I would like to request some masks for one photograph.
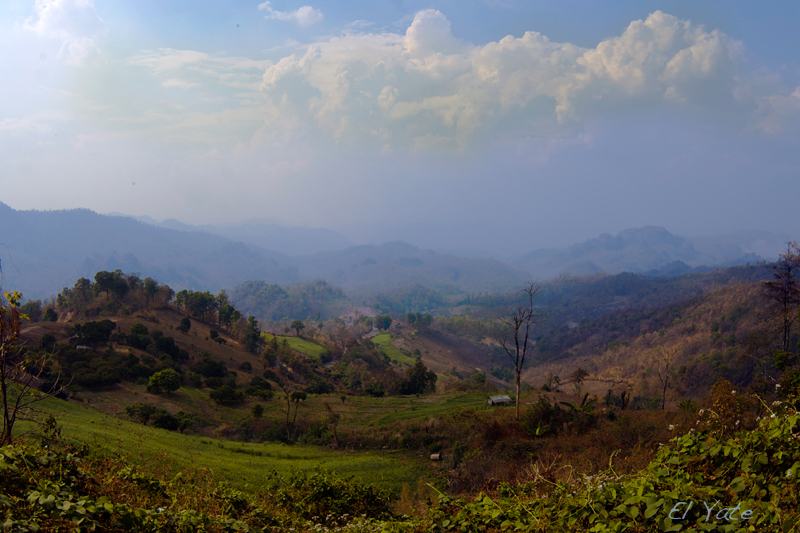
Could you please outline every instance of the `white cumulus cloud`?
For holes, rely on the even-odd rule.
[[[270,1],[266,1],[258,6],[258,10],[266,10],[268,14],[264,17],[269,20],[293,21],[302,26],[308,26],[317,23],[323,19],[322,13],[318,10],[310,6],[303,6],[293,11],[279,11],[272,8]]]
[[[621,35],[607,39],[591,49],[552,41],[539,33],[529,31],[520,37],[508,36],[499,41],[477,46],[453,37],[448,19],[437,10],[419,11],[404,34],[380,33],[346,35],[311,45],[305,54],[287,56],[269,66],[264,72],[261,90],[267,98],[338,139],[368,139],[374,131],[387,131],[410,147],[423,145],[435,138],[438,145],[447,139],[462,148],[479,132],[488,132],[507,123],[573,123],[600,109],[629,106],[648,107],[733,105],[740,44],[717,30],[708,31],[703,27],[658,11],[644,19],[632,22]]]
[[[97,44],[95,40],[106,33],[105,24],[96,9],[93,0],[36,0],[35,5],[36,16],[26,21],[24,27],[36,33],[43,38],[55,39],[61,42],[60,56],[70,64],[77,65],[82,64]]]

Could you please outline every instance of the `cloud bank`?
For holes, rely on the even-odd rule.
[[[163,90],[197,95],[177,102],[185,112],[176,111],[167,96],[148,113],[153,129],[161,119],[167,139],[211,140],[224,138],[214,124],[248,136],[225,140],[243,153],[267,142],[325,141],[385,155],[399,150],[465,152],[488,141],[509,142],[528,137],[584,142],[580,126],[597,116],[679,112],[776,134],[793,125],[800,110],[800,89],[781,87],[779,80],[743,70],[744,46],[723,33],[658,11],[630,23],[620,35],[611,37],[590,48],[552,41],[537,31],[478,45],[455,38],[445,14],[430,8],[417,13],[405,33],[350,32],[302,47],[298,52],[272,61],[216,56],[200,51],[167,49],[143,52],[126,63],[146,69]],[[266,2],[259,6],[273,18],[311,24],[316,16],[309,11],[277,12]],[[52,2],[90,2],[86,0],[46,0]]]
[[[269,100],[338,139],[359,140],[372,139],[377,143],[400,143],[413,146],[437,143],[464,148],[476,133],[509,122],[570,124],[597,111],[619,106],[684,107],[733,104],[740,44],[717,30],[710,31],[659,11],[630,24],[620,36],[610,38],[589,49],[566,43],[557,43],[534,31],[477,47],[453,37],[448,19],[438,10],[419,11],[404,35],[391,33],[347,35],[311,45],[304,54],[286,57],[269,66],[264,73],[261,91]]]

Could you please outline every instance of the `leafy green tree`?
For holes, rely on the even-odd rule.
[[[230,303],[230,301],[226,291],[222,290],[216,297],[218,325],[220,327],[230,328],[233,322],[238,321],[241,315]]]
[[[226,376],[228,372],[226,365],[223,362],[212,359],[205,355],[202,360],[194,366],[194,371],[206,378],[213,377],[219,377],[221,378]],[[209,352],[203,352],[207,354]]]
[[[223,405],[229,405],[242,402],[246,395],[242,392],[237,390],[229,384],[225,384],[220,388],[213,390],[209,395],[210,398],[217,403]]]
[[[186,303],[190,292],[184,289],[175,294],[175,298],[176,306],[179,311],[186,309]]]
[[[422,394],[426,392],[432,392],[435,387],[437,376],[435,372],[429,370],[421,361],[417,361],[413,367],[407,370],[405,379],[400,381],[397,388],[399,394],[407,395],[418,394]]]
[[[224,326],[228,329],[230,329],[233,323],[237,321],[242,317],[239,311],[235,309],[232,305],[226,303],[219,306],[218,315],[218,320],[220,327]]]
[[[302,336],[301,335],[300,331],[301,332],[305,327],[304,323],[300,320],[296,319],[291,322],[290,327],[296,331],[298,337]]]
[[[246,351],[258,354],[261,350],[261,344],[260,327],[254,316],[250,315],[245,328],[245,338],[244,342]]]
[[[134,323],[130,329],[130,333],[134,335],[149,335],[149,331],[146,325],[139,323]]]
[[[42,318],[43,314],[42,309],[42,304],[40,300],[31,300],[22,305],[20,310],[22,314],[28,316],[29,322],[34,323],[39,322]]]
[[[143,291],[145,295],[147,305],[149,305],[150,299],[155,298],[159,290],[159,286],[157,281],[152,278],[148,277],[143,280]]]
[[[149,392],[160,393],[162,390],[168,393],[179,389],[181,385],[181,376],[174,370],[169,368],[155,373],[149,379],[147,388]]]
[[[317,378],[310,384],[306,387],[305,392],[312,394],[328,394],[333,393],[335,389],[332,384]]]
[[[58,320],[58,316],[56,312],[52,307],[48,307],[45,311],[43,317],[43,321],[50,322],[55,322]]]
[[[374,326],[383,331],[388,330],[392,323],[391,317],[387,314],[383,314],[375,317],[373,321]]]
[[[116,298],[122,298],[128,293],[130,287],[121,270],[118,269],[112,272],[102,271],[97,272],[95,276],[94,292],[98,294],[105,291],[108,301],[112,292]]]
[[[158,290],[158,296],[159,300],[163,305],[167,305],[172,301],[175,296],[175,291],[166,284],[161,286]]]
[[[88,303],[90,300],[94,291],[93,290],[92,282],[89,279],[81,277],[75,283],[72,290],[70,293],[73,299],[76,300],[73,304],[77,303],[84,304]]]
[[[116,327],[116,323],[107,319],[100,321],[90,321],[83,324],[77,324],[67,330],[70,335],[77,336],[79,343],[94,345],[102,344],[108,342],[112,333]]]
[[[125,410],[127,415],[136,419],[144,425],[147,425],[151,418],[157,411],[158,409],[156,405],[147,403],[133,403],[135,404],[128,405]]]
[[[576,394],[580,395],[584,380],[590,375],[586,370],[579,366],[570,376],[576,391]]]
[[[279,348],[276,335],[270,340],[267,344],[263,351],[261,358],[262,365],[265,370],[269,368],[274,365],[279,353]]]
[[[204,321],[217,310],[218,303],[217,298],[208,291],[203,292],[197,291],[189,291],[183,290],[178,293],[179,305],[185,307],[189,314],[196,317],[200,317]]]
[[[183,333],[188,333],[191,327],[191,322],[189,318],[188,317],[184,317],[176,328],[179,331]]]
[[[131,273],[124,276],[123,277],[127,284],[130,291],[135,292],[143,290],[143,283],[141,279],[137,273]]]

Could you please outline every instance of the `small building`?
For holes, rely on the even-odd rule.
[[[503,405],[513,403],[513,400],[507,395],[499,395],[495,396],[490,396],[488,400],[488,405]]]

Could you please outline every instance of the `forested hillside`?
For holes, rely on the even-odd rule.
[[[796,361],[791,355],[776,357],[774,300],[765,297],[762,272],[750,267],[670,279],[627,275],[558,280],[542,289],[554,315],[568,318],[584,312],[586,318],[539,331],[524,380],[538,388],[524,392],[522,418],[514,421],[513,410],[486,407],[485,399],[514,378],[504,353],[491,338],[502,331],[494,319],[464,315],[434,317],[425,313],[359,315],[310,322],[282,317],[283,334],[262,334],[254,317],[245,318],[229,294],[174,289],[153,279],[116,271],[99,271],[92,280],[81,278],[50,302],[28,301],[19,308],[31,317],[21,332],[21,353],[47,361],[37,386],[45,391],[61,382],[69,385],[47,409],[70,423],[61,428],[54,417],[47,427],[50,451],[17,445],[4,449],[2,466],[32,460],[75,470],[74,455],[56,455],[81,435],[105,435],[109,427],[153,427],[165,432],[158,472],[124,460],[105,461],[100,447],[83,462],[84,475],[112,476],[112,491],[94,490],[84,513],[96,523],[148,531],[161,526],[158,494],[120,501],[115,496],[145,482],[179,506],[192,505],[169,484],[176,468],[191,476],[193,487],[224,496],[168,519],[175,524],[226,524],[239,530],[278,531],[292,523],[297,531],[317,531],[321,527],[371,527],[402,531],[428,530],[436,523],[445,531],[478,521],[487,533],[511,526],[542,532],[571,515],[576,532],[589,523],[631,521],[646,514],[659,529],[670,525],[667,508],[684,495],[661,501],[633,498],[642,482],[651,495],[670,483],[683,483],[683,470],[665,473],[654,466],[668,461],[694,473],[697,458],[716,455],[715,441],[757,461],[757,444],[784,447],[793,440]],[[221,479],[192,470],[177,450],[189,447],[202,458],[215,437],[214,465],[233,479],[249,480],[277,464],[286,469],[316,445],[357,453],[360,462],[374,453],[395,473],[388,492],[343,480],[331,473],[291,474],[266,491],[239,480],[238,492],[216,487]],[[307,312],[342,298],[344,292],[323,282],[284,287],[256,284],[246,287],[279,312]],[[27,478],[5,476],[2,483],[4,501],[23,512],[12,517],[16,525],[57,524],[75,517],[62,502],[57,513],[37,510]],[[719,481],[735,494],[749,489],[748,509],[768,523],[767,511],[783,513],[781,520],[794,520],[788,509],[758,497],[772,470],[796,466],[767,460],[764,476]],[[310,483],[336,487],[374,499],[358,519],[348,517],[358,505],[312,492]],[[300,494],[329,514],[325,521],[300,509],[266,507],[258,498],[294,497]],[[484,304],[486,313],[497,313],[517,297],[473,296],[459,307]],[[701,425],[706,433],[681,437],[679,450],[660,449],[673,433]],[[402,307],[429,305],[431,295],[420,289],[397,301]],[[575,493],[575,482],[601,478],[627,500],[592,486]],[[775,422],[758,423],[769,402],[779,405],[790,405]],[[156,461],[148,451],[117,436],[118,449],[135,449],[145,464]],[[89,411],[76,411],[78,402],[119,420],[99,423]],[[580,510],[585,497],[595,498],[608,514]],[[234,454],[249,456],[248,476],[239,475]],[[450,494],[473,496],[482,489],[492,494],[472,500],[452,500]],[[696,487],[696,495],[711,494],[722,485],[715,483]],[[293,453],[271,451],[277,442],[295,447]],[[733,441],[731,431],[741,426],[750,432]],[[238,503],[236,513],[222,510],[231,497]],[[374,324],[386,331],[367,339]],[[702,404],[710,408],[711,419],[697,411]],[[443,460],[435,464],[422,459],[430,454]],[[603,305],[621,296],[625,305]],[[57,497],[71,499],[71,485]],[[559,487],[573,487],[567,500]],[[526,522],[534,508],[540,518]],[[334,452],[330,461],[346,460]],[[417,513],[400,520],[397,513]],[[793,332],[788,345],[798,344]]]

